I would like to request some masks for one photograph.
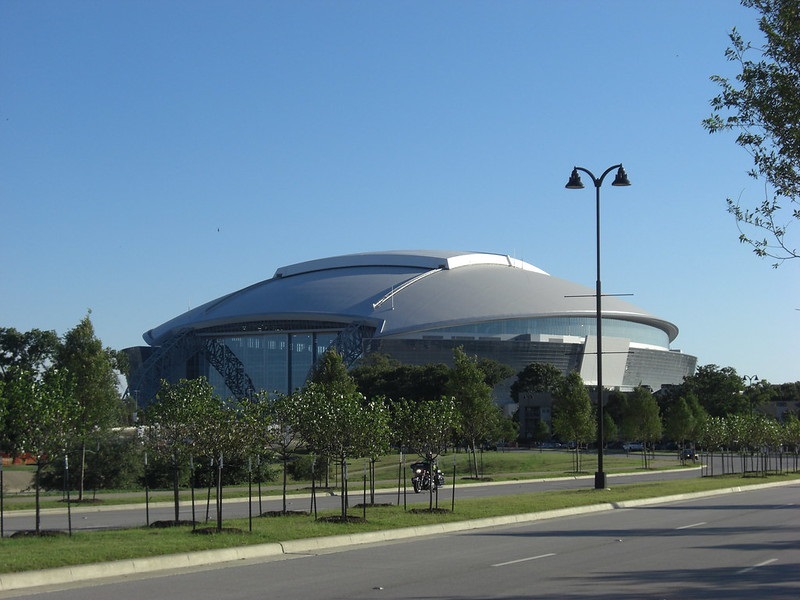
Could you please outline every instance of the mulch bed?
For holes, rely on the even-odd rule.
[[[307,511],[288,510],[286,511],[268,511],[261,513],[260,517],[280,517],[289,516],[287,517],[296,516],[308,516],[311,514]]]
[[[414,508],[407,511],[416,514],[432,513],[439,514],[445,514],[450,512],[450,510],[442,508],[434,508],[430,509],[426,508],[422,509],[423,508]]]
[[[321,522],[340,523],[364,523],[366,522],[365,518],[348,515],[345,517],[339,516],[331,516],[321,517],[317,520]]]
[[[9,537],[13,538],[32,537],[58,537],[67,535],[67,533],[63,531],[57,530],[39,530],[38,532],[34,530],[23,530],[12,533]]]
[[[184,526],[190,526],[198,524],[194,521],[188,520],[181,520],[177,521],[173,520],[163,520],[159,521],[156,521],[150,524],[150,528],[166,528]]]
[[[208,535],[212,535],[220,533],[227,533],[240,534],[244,533],[244,530],[237,528],[225,528],[219,529],[216,527],[206,527],[192,530],[191,534]]]

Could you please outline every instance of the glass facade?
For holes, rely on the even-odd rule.
[[[225,344],[242,363],[256,390],[264,390],[271,392],[287,393],[303,385],[312,367],[337,337],[337,332],[324,331],[320,332],[286,333],[267,333],[259,335],[231,336],[215,335],[218,341]],[[218,394],[225,396],[230,393],[222,376],[201,354],[194,358],[199,361],[198,370],[199,374],[206,375]]]
[[[229,388],[223,373],[239,373],[243,370],[255,389],[275,393],[288,393],[304,385],[314,365],[341,334],[347,334],[349,324],[318,321],[271,321],[246,323],[205,329],[196,333],[194,338],[204,350],[198,351],[197,343],[187,344],[185,353],[175,350],[169,362],[176,368],[162,375],[171,378],[206,376],[220,396],[230,396],[236,384]],[[452,363],[453,349],[461,345],[467,353],[497,360],[519,371],[530,363],[550,363],[565,373],[580,369],[585,357],[584,339],[595,334],[597,321],[591,316],[579,317],[551,317],[499,320],[417,331],[406,335],[372,338],[372,331],[356,341],[356,351],[385,353],[406,364]],[[646,384],[657,390],[663,383],[678,383],[695,369],[696,358],[669,351],[668,333],[643,323],[610,318],[603,318],[603,337],[625,340],[637,345],[626,359],[623,386]],[[209,354],[209,340],[225,347],[226,351]]]
[[[515,336],[528,334],[532,336],[546,335],[583,337],[596,335],[596,318],[592,316],[585,317],[549,317],[487,321],[426,331],[425,334],[440,333],[480,336],[498,335],[503,336]],[[602,318],[603,337],[615,337],[628,339],[635,343],[651,345],[669,349],[669,337],[665,331],[642,323],[617,319]]]

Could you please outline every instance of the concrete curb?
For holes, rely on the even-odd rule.
[[[486,518],[474,520],[353,534],[304,539],[215,550],[130,559],[110,562],[14,573],[0,574],[0,592],[45,586],[70,584],[106,578],[220,564],[250,559],[260,559],[291,554],[311,554],[323,551],[374,543],[380,543],[484,528],[543,520],[665,503],[796,484],[797,480],[731,487],[716,490],[612,503],[603,503],[580,507]]]
[[[109,562],[6,574],[0,575],[0,591],[6,591],[45,586],[74,583],[105,578],[156,572],[172,569],[195,567],[247,559],[264,558],[284,554],[280,543],[272,543],[251,546],[150,557],[146,557]]]

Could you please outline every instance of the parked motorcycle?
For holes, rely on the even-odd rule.
[[[422,491],[435,491],[438,487],[442,487],[445,481],[443,472],[439,469],[434,461],[423,461],[414,463],[411,466],[413,475],[411,481],[415,493]],[[430,474],[433,473],[433,478]]]

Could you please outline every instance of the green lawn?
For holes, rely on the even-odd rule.
[[[573,453],[566,451],[547,451],[528,451],[484,452],[477,457],[482,480],[501,481],[570,476],[575,475]],[[456,479],[460,486],[476,482],[471,477],[471,456],[463,452],[444,455],[439,458],[439,466],[444,472],[449,486],[455,465]],[[400,472],[400,455],[386,455],[376,462],[376,487],[396,488]],[[607,453],[604,457],[604,470],[608,473],[643,472],[641,454]],[[145,503],[144,489],[103,491],[98,492],[97,497],[104,505],[138,503]],[[11,511],[35,508],[33,492],[21,494],[5,494],[5,509]],[[657,453],[650,467],[657,469],[682,468],[674,453]],[[362,459],[353,459],[349,465],[351,488],[360,486],[366,461]],[[64,506],[62,491],[42,492],[41,508],[58,508]],[[594,472],[596,465],[596,454],[582,454],[582,474],[586,475]],[[271,496],[280,495],[282,491],[281,481],[262,482],[262,494]],[[172,490],[150,490],[150,501],[172,501]],[[245,497],[248,493],[246,485],[224,490],[224,498]],[[331,467],[328,482],[331,489],[340,489],[340,477],[337,469]],[[296,481],[289,479],[290,489],[307,488],[311,487],[311,481]],[[6,467],[6,475],[12,470],[33,472],[33,467]],[[185,488],[181,493],[181,498],[188,502],[191,492]],[[407,465],[419,459],[414,455],[404,457]],[[94,490],[85,490],[85,497],[91,500],[94,496]],[[253,488],[257,490],[257,482],[253,482]],[[407,469],[405,478],[411,478]],[[75,500],[74,492],[70,498]]]

